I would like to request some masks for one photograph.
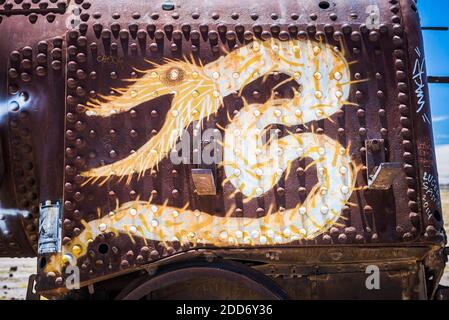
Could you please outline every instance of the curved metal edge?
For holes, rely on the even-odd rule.
[[[116,300],[137,300],[148,294],[152,291],[162,288],[166,286],[200,277],[206,274],[236,282],[256,292],[266,299],[275,300],[288,300],[290,299],[286,292],[272,279],[260,272],[252,268],[237,262],[220,260],[219,261],[209,262],[198,260],[193,260],[182,264],[170,265],[161,269],[155,276],[149,279],[147,275],[141,278],[140,285],[138,280],[134,281],[117,295]]]

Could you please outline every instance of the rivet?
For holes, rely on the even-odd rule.
[[[378,32],[374,30],[370,32],[369,35],[369,40],[373,42],[377,42],[378,41],[380,36]]]
[[[324,31],[329,34],[332,34],[334,31],[334,26],[331,24],[326,24],[324,27]]]
[[[403,46],[401,45],[404,43],[401,37],[397,36],[394,36],[393,39],[393,44],[397,47]]]
[[[342,29],[343,33],[347,34],[351,33],[352,29],[351,25],[346,23],[342,25]]]
[[[38,15],[34,13],[32,13],[31,15],[30,13],[29,20],[32,24],[36,23],[37,19],[38,19]]]
[[[232,41],[236,39],[236,33],[233,31],[227,31],[226,35],[226,39],[229,41]]]
[[[360,32],[357,31],[353,31],[351,34],[351,40],[355,42],[359,42],[361,40],[361,36]]]
[[[308,24],[306,28],[306,30],[309,34],[313,34],[316,33],[316,26],[313,24]]]
[[[348,238],[347,240],[347,235],[345,234],[340,234],[338,237],[338,241],[343,244],[347,242]]]

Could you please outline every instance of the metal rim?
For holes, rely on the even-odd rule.
[[[190,262],[162,267],[159,273],[148,280],[148,276],[143,277],[141,283],[136,285],[134,281],[131,289],[129,285],[128,287],[123,289],[121,293],[115,298],[118,300],[139,300],[153,291],[173,284],[191,280],[197,278],[202,277],[206,274],[210,276],[224,279],[238,283],[255,292],[263,299],[276,300],[280,300],[289,299],[288,295],[279,286],[276,282],[262,273],[252,268],[240,263],[225,261],[208,262],[202,261],[190,261]]]

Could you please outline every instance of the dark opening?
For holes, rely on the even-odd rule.
[[[162,5],[162,9],[165,11],[169,11],[174,10],[175,6],[171,1],[165,1]]]
[[[99,245],[98,250],[101,254],[106,254],[109,250],[109,246],[107,244],[103,243]]]
[[[437,210],[435,210],[433,214],[436,220],[440,222],[442,219],[442,217],[439,211]]]
[[[47,262],[45,257],[41,257],[39,263],[39,268],[42,269],[46,266]]]
[[[319,3],[319,7],[322,9],[329,9],[330,7],[330,3],[327,1],[320,1]]]

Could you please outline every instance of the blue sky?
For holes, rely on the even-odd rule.
[[[449,183],[449,84],[430,84],[430,98],[432,113],[434,134],[436,146],[440,183]],[[428,75],[438,76],[449,76],[449,31],[423,31],[426,59],[427,71]],[[418,3],[422,26],[445,26],[449,27],[449,18],[448,14],[449,4],[449,0],[420,0]]]

